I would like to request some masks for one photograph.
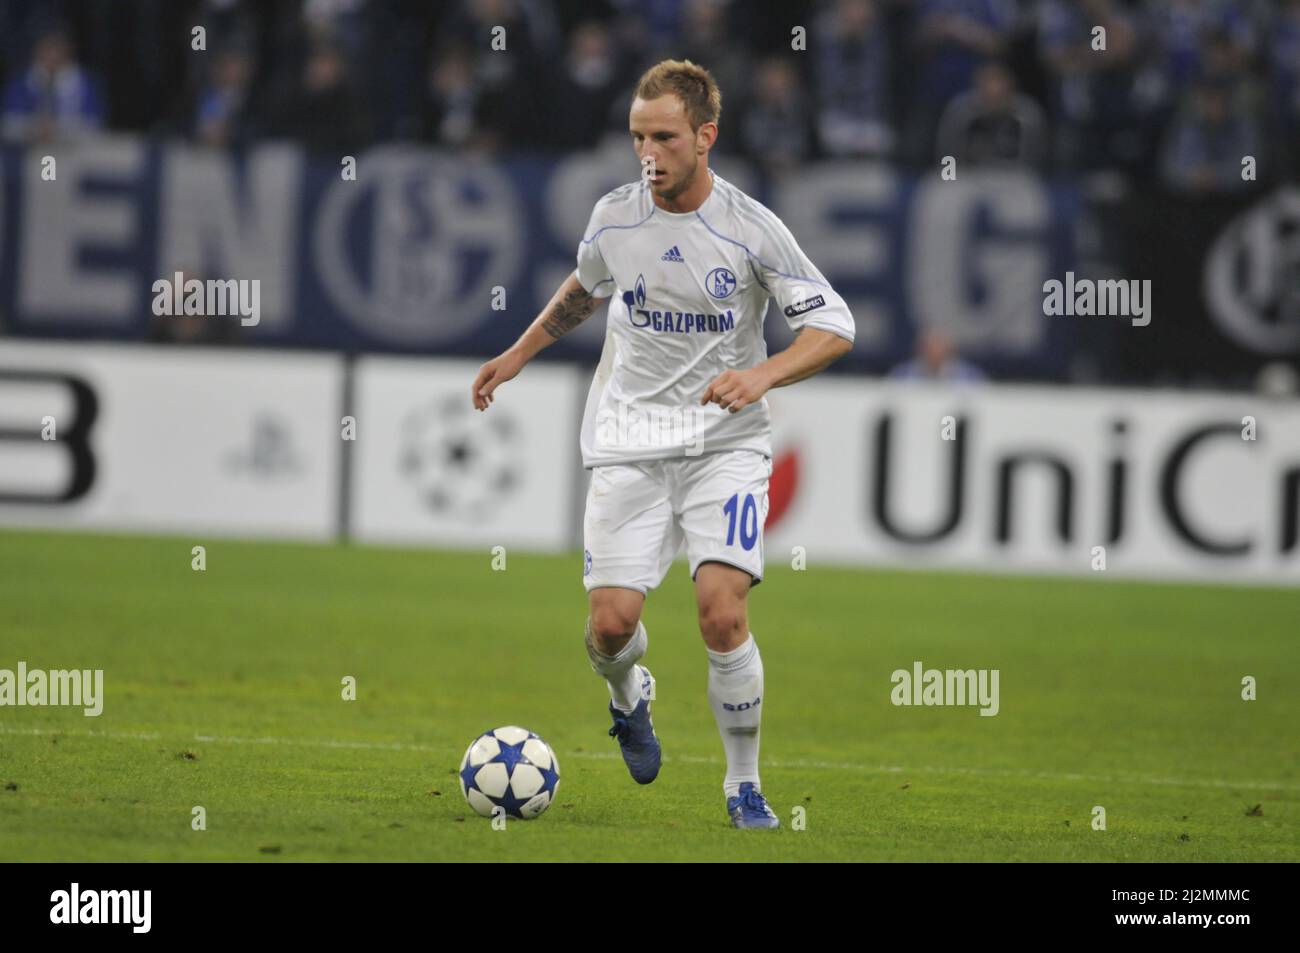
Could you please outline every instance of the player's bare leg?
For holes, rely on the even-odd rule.
[[[640,617],[646,596],[637,590],[619,587],[597,587],[589,591],[590,614],[586,625],[585,642],[593,670],[606,679],[611,694],[610,713],[615,722],[609,734],[618,739],[624,759],[634,780],[643,784],[652,782],[658,774],[661,761],[661,748],[650,718],[650,702],[654,695],[654,681],[647,668],[636,663],[646,652],[647,635]]]
[[[615,656],[621,652],[636,632],[645,600],[645,595],[636,589],[608,586],[593,589],[588,593],[591,640],[599,652],[607,656]]]
[[[723,742],[727,760],[727,771],[724,783],[728,812],[736,827],[778,827],[780,823],[761,794],[758,764],[760,723],[763,692],[763,668],[757,644],[749,630],[746,599],[752,583],[750,573],[722,562],[704,562],[698,567],[695,577],[700,630],[708,651],[710,665],[708,695]]]
[[[695,580],[700,630],[707,647],[713,653],[730,653],[749,640],[746,602],[751,583],[751,575],[746,571],[722,562],[704,562],[697,569]]]

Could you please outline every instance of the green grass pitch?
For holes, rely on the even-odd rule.
[[[837,860],[1300,861],[1300,596],[1297,591],[821,568],[795,572],[770,559],[765,581],[750,597],[750,619],[766,668],[761,770],[765,792],[784,824],[780,831],[733,831],[724,812],[722,749],[705,695],[707,667],[685,564],[679,561],[646,605],[650,665],[659,683],[654,719],[666,753],[659,780],[645,788],[632,783],[608,733],[607,690],[589,668],[581,640],[586,608],[579,557],[509,556],[506,571],[493,571],[489,553],[0,532],[0,668],[103,668],[106,702],[98,719],[69,708],[0,707],[0,860]],[[477,733],[506,723],[539,732],[558,752],[562,778],[558,800],[539,820],[494,828],[467,808],[454,771]],[[982,718],[975,707],[894,707],[889,674],[918,660],[934,668],[998,668],[1001,713]],[[192,572],[190,546],[207,546],[207,570]],[[1240,699],[1245,675],[1258,680],[1258,700]],[[356,677],[358,700],[341,699],[341,679]],[[195,805],[206,810],[207,830],[190,829]],[[1107,830],[1091,827],[1095,805],[1105,807]],[[803,807],[806,830],[791,822]]]

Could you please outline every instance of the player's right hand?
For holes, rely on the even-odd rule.
[[[516,377],[525,363],[511,351],[507,351],[497,357],[481,365],[472,388],[472,404],[478,411],[486,410],[493,400],[493,391],[501,384]]]

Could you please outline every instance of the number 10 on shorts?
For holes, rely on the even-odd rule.
[[[753,493],[745,494],[742,505],[739,493],[730,496],[723,508],[728,517],[726,546],[734,545],[737,526],[737,514],[739,510],[740,544],[745,551],[753,549],[758,537],[758,523],[757,506]]]

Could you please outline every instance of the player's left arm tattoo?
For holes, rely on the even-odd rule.
[[[584,289],[580,287],[570,291],[551,307],[543,322],[544,329],[554,338],[558,338],[571,331],[588,318],[594,311],[598,303],[596,299]]]

